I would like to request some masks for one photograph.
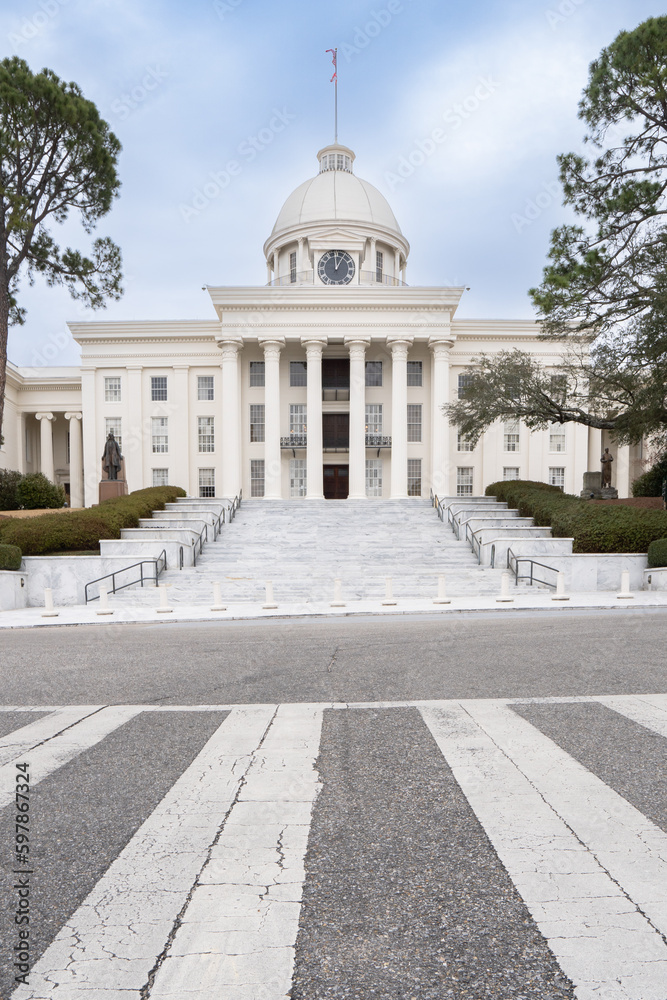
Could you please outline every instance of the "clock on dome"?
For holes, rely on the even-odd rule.
[[[340,250],[328,250],[320,259],[318,265],[318,275],[323,283],[331,285],[343,285],[351,282],[355,273],[355,262],[348,252]]]

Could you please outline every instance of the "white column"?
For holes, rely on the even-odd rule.
[[[630,445],[617,445],[614,465],[616,466],[615,484],[620,498],[626,498],[630,496]]]
[[[86,507],[99,503],[99,483],[102,477],[101,458],[103,451],[102,434],[98,435],[96,379],[96,371],[92,368],[83,368],[81,374],[82,393],[83,433],[84,502]]]
[[[222,376],[221,404],[218,409],[222,425],[222,483],[216,486],[216,492],[223,496],[232,497],[237,496],[241,488],[240,459],[241,449],[240,434],[239,401],[238,353],[241,346],[241,340],[231,340],[218,341],[222,352],[221,372]]]
[[[284,338],[274,338],[270,340],[261,340],[260,345],[264,349],[265,367],[265,497],[269,499],[282,499],[281,471],[282,467],[280,441],[281,420],[280,397],[280,353],[284,343]]]
[[[396,249],[394,252],[394,275],[393,275],[397,282],[400,280],[400,250]]]
[[[405,259],[403,259],[401,269],[401,279],[404,284],[406,283],[406,273],[407,263]]]
[[[272,269],[270,261],[267,258],[267,284],[271,286],[272,278]]]
[[[364,338],[351,336],[344,339],[349,350],[350,360],[350,408],[349,431],[349,498],[354,499],[365,498],[365,460],[366,454],[365,435],[366,431],[365,408],[365,353],[370,341],[369,337]]]
[[[55,418],[53,413],[49,412],[40,412],[35,414],[36,418],[40,423],[40,470],[52,483],[54,480],[55,472],[54,467],[53,444],[53,434],[52,423]]]
[[[274,279],[278,284],[279,274],[279,251],[280,250],[276,249],[273,254],[273,263]]]
[[[82,450],[82,412],[66,412],[65,417],[69,422],[70,458],[69,466],[70,484],[70,505],[73,509],[82,507],[84,502],[84,494]]]
[[[435,494],[440,496],[451,495],[455,486],[452,482],[452,470],[450,464],[450,427],[449,420],[442,407],[449,403],[449,385],[450,381],[449,354],[454,339],[429,338],[429,345],[432,355],[431,400],[431,457],[430,486]]]
[[[371,273],[367,276],[367,280],[371,281],[375,281],[376,263],[376,242],[375,238],[370,238],[369,255],[369,264],[368,271]]]
[[[18,472],[22,474],[26,472],[26,429],[25,414],[18,410],[16,422],[17,442],[17,463],[16,467]]]
[[[174,380],[175,390],[172,397],[175,404],[170,409],[169,445],[170,459],[170,479],[174,479],[174,485],[181,486],[189,492],[189,443],[192,430],[190,424],[189,389],[189,365],[174,365]]]
[[[573,466],[572,471],[572,482],[566,487],[567,491],[578,495],[583,489],[583,478],[588,469],[589,456],[588,451],[589,434],[586,426],[575,423],[564,424],[564,432],[566,436],[566,444],[570,439],[572,443]]]
[[[303,339],[302,343],[306,350],[307,370],[307,499],[323,499],[323,451],[322,408],[322,357],[323,347],[326,342],[326,337],[318,339]]]
[[[392,417],[391,426],[392,436],[391,459],[391,498],[407,498],[407,355],[412,342],[411,339],[404,338],[395,340],[387,339],[392,355]]]
[[[303,275],[308,268],[306,263],[305,240],[303,237],[298,240],[298,247],[297,264],[299,276]],[[297,277],[299,281],[303,280],[302,277]]]
[[[587,471],[601,471],[600,459],[603,452],[602,441],[602,433],[601,429],[590,427],[588,429],[588,456]]]
[[[127,414],[127,425],[123,427],[123,453],[125,461],[125,473],[129,492],[152,485],[152,478],[147,480],[148,471],[144,469],[144,437],[148,443],[148,450],[151,455],[151,439],[152,425],[149,417],[144,428],[143,408],[142,365],[126,366],[127,377],[124,389],[124,409]],[[187,482],[176,482],[175,470],[170,469],[170,480],[174,480],[172,484],[187,487]],[[164,458],[156,454],[156,466]],[[169,427],[170,437],[173,429],[172,421]]]

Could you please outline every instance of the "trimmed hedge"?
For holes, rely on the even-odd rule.
[[[649,546],[648,551],[648,564],[649,568],[656,568],[667,567],[667,538],[662,538],[652,542]]]
[[[20,548],[14,545],[10,545],[0,544],[0,570],[20,570],[22,559],[22,554]]]
[[[633,497],[660,497],[662,494],[662,484],[664,479],[667,478],[667,454],[661,460],[654,465],[646,472],[635,480],[632,484],[632,493]]]
[[[63,508],[66,503],[66,495],[63,486],[52,483],[43,473],[30,473],[22,477],[16,488],[16,496],[19,508],[33,510],[48,508]]]
[[[46,514],[31,518],[9,518],[0,522],[0,542],[18,546],[23,555],[38,555],[58,551],[90,550],[98,547],[100,539],[120,538],[121,528],[138,527],[139,518],[150,516],[152,511],[164,509],[166,503],[186,494],[180,487],[165,486],[143,489],[122,497],[110,499],[95,507],[53,514]]]
[[[652,541],[667,537],[667,511],[646,510],[624,505],[598,505],[572,495],[564,494],[559,488],[543,483],[515,480],[495,483],[486,488],[486,494],[507,502],[510,508],[517,508],[521,516],[532,516],[538,526],[550,526],[555,537],[572,537],[574,553],[646,553]]]
[[[19,509],[19,504],[17,496],[17,489],[20,482],[23,477],[19,471],[0,469],[0,510],[5,511]]]

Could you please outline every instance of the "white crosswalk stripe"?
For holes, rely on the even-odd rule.
[[[254,1000],[286,1000],[292,980],[312,810],[321,786],[317,765],[325,709],[380,708],[379,702],[362,706],[319,704],[216,706],[61,706],[0,740],[0,776],[9,778],[13,762],[27,755],[35,782],[45,778],[142,712],[229,710],[229,715],[130,840],[32,968],[28,983],[12,992],[12,1000]],[[513,699],[399,703],[418,708],[463,793],[564,973],[574,981],[577,1000],[666,1000],[667,989],[667,834],[513,709]],[[526,699],[540,703],[576,701],[598,703],[667,738],[667,695],[639,695],[565,699]],[[10,802],[10,782],[0,783],[0,805]]]

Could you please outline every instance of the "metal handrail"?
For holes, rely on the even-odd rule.
[[[231,503],[229,510],[229,516],[230,524],[234,518],[237,511],[240,508],[242,500],[242,490],[240,490],[238,495],[236,495]]]
[[[204,540],[208,541],[208,524],[205,524],[197,539],[195,539],[192,543],[193,566],[196,566],[197,555],[202,553]],[[198,553],[197,550],[197,545],[198,547]]]
[[[99,598],[99,594],[95,597],[88,597],[88,588],[110,578],[112,582],[112,594],[141,582],[142,589],[145,580],[153,582],[157,588],[159,575],[167,568],[167,557],[164,548],[157,558],[142,560],[89,582],[85,586],[84,591],[86,604]],[[138,578],[127,583],[116,585],[116,576],[133,569],[140,566],[140,574]],[[145,564],[152,565],[154,569],[154,575],[145,576],[143,570]]]
[[[460,540],[460,525],[457,521],[450,505],[447,509],[447,516],[448,522],[451,526],[457,540]]]
[[[534,567],[538,567],[549,571],[557,575],[559,571],[553,567],[547,565],[527,557],[516,556],[510,548],[508,548],[507,557],[507,568],[514,574],[516,586],[520,579],[528,579],[531,586],[535,583],[539,583],[552,588],[556,590],[557,584],[540,578],[535,573]],[[519,572],[519,563],[530,563],[530,574],[524,574]]]

